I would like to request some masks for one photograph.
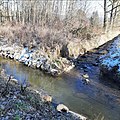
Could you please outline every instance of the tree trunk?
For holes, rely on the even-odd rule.
[[[107,18],[106,9],[107,0],[104,0],[104,19],[103,24],[103,28],[106,29],[106,22]]]

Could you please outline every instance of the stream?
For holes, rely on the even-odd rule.
[[[17,79],[20,81],[23,80],[27,80],[32,86],[32,87],[37,89],[38,90],[42,88],[43,90],[47,91],[47,93],[53,96],[55,104],[56,103],[62,103],[66,105],[69,109],[73,111],[81,114],[88,117],[91,120],[120,120],[120,86],[116,85],[116,83],[109,82],[106,80],[101,79],[99,76],[100,71],[98,66],[93,64],[92,63],[91,61],[95,60],[95,55],[97,58],[97,54],[92,53],[92,55],[88,53],[87,57],[83,57],[79,62],[76,68],[72,69],[69,73],[64,73],[62,76],[58,77],[53,77],[45,74],[39,70],[30,68],[12,60],[0,58],[0,64],[3,69],[5,69],[6,73],[10,75],[11,74]],[[83,80],[82,75],[87,73],[89,76],[90,83],[87,85],[83,83],[82,78]]]

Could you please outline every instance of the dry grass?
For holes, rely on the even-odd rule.
[[[64,37],[65,37],[61,30],[47,28],[47,27],[42,28],[41,26],[26,25],[18,24],[12,25],[14,24],[7,24],[0,26],[0,36],[2,36],[14,42],[16,42],[16,40],[20,42],[18,43],[21,43],[26,42],[30,44],[30,43],[35,41],[39,42],[38,41],[43,43],[46,44],[51,43],[49,44],[54,44],[55,42],[62,43],[63,40],[64,42]]]
[[[0,26],[0,36],[3,36],[8,39],[12,41],[12,42],[16,42],[16,39],[21,45],[21,43],[26,42],[30,44],[31,42],[38,41],[43,43],[47,45],[48,45],[49,42],[50,46],[57,43],[58,44],[63,44],[73,39],[74,38],[76,38],[80,40],[88,39],[88,40],[95,36],[95,35],[99,35],[101,32],[101,28],[97,29],[96,27],[93,28],[88,25],[85,24],[81,26],[77,25],[69,27],[67,26],[69,25],[64,26],[61,24],[62,26],[60,27],[56,25],[60,23],[55,24],[53,27],[47,27],[49,26],[43,27],[42,27],[38,25],[34,25],[34,26],[30,24],[24,25],[23,25],[19,23],[7,23],[5,24]],[[72,25],[72,22],[71,23]],[[74,25],[74,22],[73,23]]]
[[[36,47],[43,50],[45,54],[46,53],[50,53],[50,56],[52,52],[52,55],[56,58],[60,56],[60,51],[63,45],[67,45],[68,43],[72,41],[74,42],[74,40],[79,42],[83,40],[90,40],[96,36],[96,35],[100,35],[102,30],[100,29],[102,28],[97,29],[97,27],[91,27],[89,23],[83,22],[82,24],[77,20],[76,19],[71,20],[69,20],[66,24],[64,20],[62,21],[59,20],[54,22],[56,23],[52,26],[46,25],[43,27],[39,25],[25,24],[25,25],[18,23],[13,22],[11,23],[7,23],[3,25],[0,26],[0,36],[3,36],[6,40],[8,44],[13,45],[11,44],[16,43],[20,46],[22,46],[25,42],[30,48],[32,47]],[[75,20],[76,20],[76,25],[75,23]]]

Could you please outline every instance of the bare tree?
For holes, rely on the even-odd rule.
[[[103,25],[104,29],[106,29],[106,25],[107,15],[106,10],[107,12],[106,8],[107,10],[107,0],[104,0],[104,20]]]

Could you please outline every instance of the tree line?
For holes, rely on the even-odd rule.
[[[1,0],[0,3],[0,20],[1,22],[8,21],[13,21],[20,22],[24,24],[26,23],[30,23],[34,24],[37,23],[41,24],[40,23],[44,25],[44,24],[48,24],[58,18],[58,16],[61,20],[64,14],[67,19],[69,13],[69,15],[71,15],[75,5],[76,1],[62,0],[44,0],[46,1],[40,0]]]
[[[89,7],[88,0],[80,1],[82,0],[0,0],[0,21],[2,24],[7,21],[10,22],[16,22],[24,24],[29,24],[27,23],[34,24],[38,24],[42,26],[54,26],[55,24],[59,24],[60,21],[64,21],[64,25],[72,27],[73,25],[74,27],[74,22],[76,25],[76,21],[73,19],[77,19],[78,24],[80,24],[79,26],[91,24],[93,27],[94,23],[96,23],[98,27],[98,24],[97,23],[99,22],[98,13],[95,11],[92,15],[88,21],[88,17],[87,19],[86,14],[90,9],[88,9]],[[103,0],[104,4],[103,8],[104,10],[103,28],[107,29],[108,27],[111,28],[115,26],[117,22],[118,26],[119,25],[120,11],[120,1],[118,0]]]

